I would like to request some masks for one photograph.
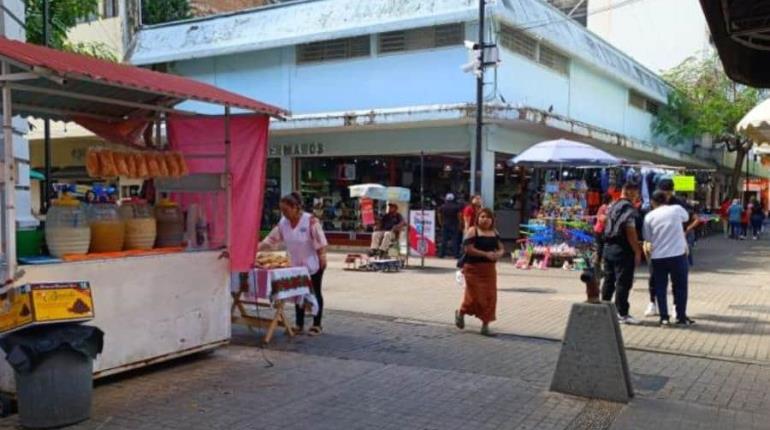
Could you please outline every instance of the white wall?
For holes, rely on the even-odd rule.
[[[588,28],[650,69],[656,72],[664,71],[676,66],[689,57],[695,55],[709,48],[709,34],[706,21],[698,0],[645,0],[624,4],[627,0],[589,0]],[[622,6],[603,12],[595,11],[622,4]]]

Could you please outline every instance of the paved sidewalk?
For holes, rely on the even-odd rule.
[[[663,329],[658,327],[656,318],[642,318],[649,299],[647,286],[648,274],[645,266],[639,269],[631,296],[632,314],[645,321],[643,326],[622,328],[626,346],[645,350],[669,352],[700,357],[714,357],[753,363],[770,363],[770,264],[770,241],[729,241],[713,235],[699,242],[695,255],[695,266],[690,278],[689,314],[698,323],[690,329]],[[342,271],[344,254],[332,254],[331,268],[323,280],[327,308],[374,314],[394,316],[409,320],[449,323],[462,297],[462,291],[454,282],[454,260],[426,259],[426,269],[411,269],[395,274]],[[516,269],[509,263],[500,263],[499,268],[498,320],[493,325],[499,332],[552,339],[561,339],[571,304],[585,299],[584,290],[576,272],[566,272],[559,269],[522,271]],[[478,328],[475,322],[470,321],[469,328]]]
[[[637,397],[628,407],[547,392],[559,349],[558,342],[504,335],[491,339],[445,325],[405,323],[394,319],[331,311],[326,320],[327,333],[317,338],[301,337],[291,341],[279,335],[268,350],[255,347],[259,337],[241,328],[236,328],[233,345],[210,354],[180,361],[100,383],[95,392],[93,420],[72,428],[76,430],[117,429],[267,429],[305,428],[310,429],[593,429],[691,429],[695,428],[753,430],[766,429],[770,418],[770,367],[633,351],[628,356]],[[16,428],[16,417],[0,420],[0,429]]]

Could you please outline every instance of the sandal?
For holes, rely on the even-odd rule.
[[[321,334],[322,334],[322,327],[318,326],[314,326],[309,329],[308,334],[310,336],[317,336]]]
[[[464,316],[459,310],[455,310],[455,324],[457,328],[462,330],[465,327]]]
[[[292,326],[292,332],[296,335],[303,335],[304,333],[304,327],[294,326]]]
[[[488,325],[483,325],[481,329],[480,334],[487,337],[495,337],[498,335],[489,329]]]

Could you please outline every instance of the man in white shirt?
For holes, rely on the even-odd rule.
[[[677,325],[688,326],[695,322],[686,316],[689,265],[687,258],[688,246],[683,226],[690,218],[688,212],[680,206],[675,204],[668,204],[668,197],[664,191],[657,191],[652,195],[653,210],[644,218],[643,236],[650,245],[649,257],[652,268],[652,282],[654,286],[660,315],[661,325],[670,325],[667,301],[667,288],[669,276],[671,280],[676,310]]]

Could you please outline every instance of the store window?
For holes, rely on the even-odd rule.
[[[119,16],[119,0],[103,0],[102,7],[102,18],[111,18]]]
[[[270,158],[267,162],[266,178],[264,200],[261,228],[264,231],[268,231],[277,224],[281,217],[279,206],[279,202],[281,197],[280,179],[281,175],[280,158]]]
[[[420,185],[421,163],[420,156],[365,157],[313,158],[298,159],[298,171],[299,189],[303,197],[306,210],[312,211],[321,220],[326,231],[339,232],[364,232],[371,230],[361,223],[358,199],[351,199],[348,188],[352,184],[375,183],[387,186],[399,186],[411,189],[412,200],[409,205],[413,208],[420,208]],[[447,154],[423,157],[425,209],[433,209],[442,203],[446,193],[452,192],[461,197],[466,197],[469,179],[469,157],[464,154]]]

